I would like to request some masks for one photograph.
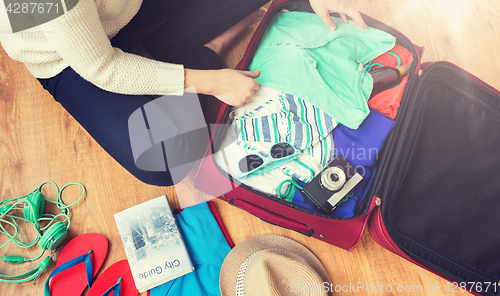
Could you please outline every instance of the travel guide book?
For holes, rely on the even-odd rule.
[[[194,269],[185,245],[178,228],[169,204],[167,197],[164,195],[127,209],[114,215],[118,230],[121,237],[136,286],[140,293],[164,283],[193,271]]]

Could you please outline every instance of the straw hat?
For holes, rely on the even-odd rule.
[[[302,245],[290,239],[276,235],[262,235],[245,240],[232,249],[225,259],[221,268],[220,279],[220,289],[222,296],[299,296],[324,296],[331,295],[329,288],[330,279],[324,267],[315,255]]]

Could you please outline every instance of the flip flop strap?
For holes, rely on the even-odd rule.
[[[117,283],[106,291],[102,296],[107,296],[112,292],[114,291],[115,293],[114,292],[113,296],[120,296],[121,288],[120,281],[121,283],[121,278],[120,278]]]
[[[87,254],[85,254],[70,260],[62,264],[53,271],[46,280],[44,292],[44,296],[51,296],[49,284],[50,279],[57,274],[82,262],[85,262],[85,267],[88,286],[90,288],[92,283],[93,275],[93,271],[92,264],[90,256],[92,250]]]

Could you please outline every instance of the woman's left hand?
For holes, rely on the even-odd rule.
[[[365,23],[357,9],[347,0],[310,0],[310,4],[317,15],[330,30],[332,31],[336,30],[336,25],[335,21],[331,18],[330,13],[333,12],[338,12],[343,22],[347,24],[348,23],[347,16],[351,17],[355,25],[362,29],[367,29],[368,27]]]

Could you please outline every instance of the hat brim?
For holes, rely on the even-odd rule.
[[[285,250],[293,252],[307,261],[316,271],[321,277],[324,282],[330,282],[330,279],[324,267],[317,257],[308,249],[299,243],[291,239],[277,235],[263,235],[261,236],[253,237],[246,240],[235,246],[229,253],[222,264],[219,281],[221,296],[235,296],[236,292],[236,281],[239,270],[241,266],[248,257],[254,253],[263,250]]]

